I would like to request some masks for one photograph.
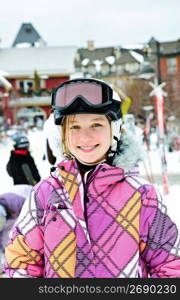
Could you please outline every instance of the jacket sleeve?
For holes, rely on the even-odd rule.
[[[50,164],[54,165],[56,161],[56,157],[54,156],[52,151],[49,145],[48,138],[46,141],[46,148],[47,152],[46,150],[47,154],[48,160]]]
[[[40,175],[39,174],[38,170],[34,161],[33,157],[30,155],[30,168],[32,172],[33,177],[35,180],[37,184],[41,179]]]
[[[12,235],[10,240],[5,248],[5,252],[6,262],[4,266],[4,270],[9,277],[16,278],[20,277],[24,278],[29,277],[43,277],[44,261],[43,256],[44,252],[43,241],[43,232],[39,218],[39,210],[37,206],[38,200],[36,196],[34,189],[24,203],[23,207],[19,216],[13,228]]]
[[[8,173],[9,176],[12,177],[12,169],[11,162],[11,158],[10,158],[7,164],[6,169]]]
[[[24,203],[25,199],[24,195],[20,196],[15,193],[11,192],[8,193],[5,193],[0,195],[0,204],[4,205],[9,212],[11,212],[10,215],[17,216],[18,216]]]
[[[60,128],[59,126],[54,124],[54,116],[52,112],[49,117],[45,122],[44,125],[44,130],[43,128],[44,133],[46,146],[46,152],[48,159],[51,164],[54,164],[56,160],[57,163],[61,161],[57,161],[61,158],[61,153],[60,148],[62,147],[61,143],[60,134]],[[48,145],[51,152],[52,157],[51,158],[48,154],[48,150],[46,141],[48,141]],[[50,161],[49,159],[50,157]]]
[[[157,278],[180,277],[180,236],[178,227],[173,221],[168,214],[167,208],[158,190],[154,186],[151,185],[144,187],[144,191],[142,194],[142,204],[140,222],[140,247],[141,259],[144,264],[149,275],[148,277]]]

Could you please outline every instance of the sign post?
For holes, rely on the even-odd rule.
[[[164,96],[166,96],[167,95],[165,91],[163,91],[163,87],[166,86],[164,82],[158,85],[151,82],[149,83],[153,89],[150,94],[150,96],[154,96],[155,102],[155,106],[157,122],[158,130],[158,139],[160,156],[161,160],[162,174],[162,179],[163,189],[164,195],[169,194],[169,187],[167,173],[167,164],[165,152],[165,141],[164,122]]]

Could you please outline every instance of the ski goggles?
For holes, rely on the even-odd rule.
[[[113,99],[112,98],[113,92],[110,86],[105,83],[98,80],[92,79],[75,79],[63,83],[54,90],[52,96],[52,105],[54,109],[62,110],[68,108],[77,98],[81,98],[83,100],[90,106],[100,108],[98,107],[103,107],[112,103]]]

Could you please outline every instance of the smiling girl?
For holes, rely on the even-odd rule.
[[[75,79],[65,82],[56,88],[52,95],[52,107],[54,111],[55,124],[60,126],[60,146],[61,158],[58,164],[51,169],[51,176],[43,180],[34,187],[30,197],[26,200],[9,242],[6,248],[6,261],[5,270],[9,277],[31,277],[64,278],[84,277],[88,278],[109,277],[131,278],[138,277],[180,277],[180,249],[179,234],[176,224],[171,220],[158,190],[152,185],[139,177],[138,168],[138,162],[142,159],[143,145],[132,132],[122,132],[122,125],[120,105],[120,99],[115,96],[111,87],[104,82],[94,79]]]

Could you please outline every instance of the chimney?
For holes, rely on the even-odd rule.
[[[95,50],[94,43],[94,41],[92,40],[88,40],[87,43],[87,48],[90,52],[91,51]]]

